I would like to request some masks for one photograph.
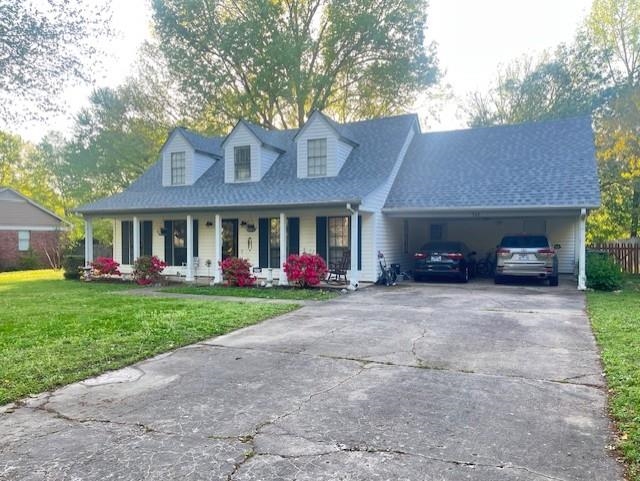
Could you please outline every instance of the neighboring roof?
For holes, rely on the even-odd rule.
[[[0,187],[0,226],[42,227],[61,227],[60,224],[69,225],[66,221],[57,215],[14,189],[6,187]]]
[[[206,154],[212,155],[216,157],[223,157],[223,151],[221,146],[222,142],[222,138],[218,137],[207,137],[190,131],[183,127],[179,127],[173,130],[182,134],[183,136],[196,151]],[[169,135],[169,139],[172,137],[173,133]]]
[[[385,211],[410,210],[466,209],[556,207],[597,207],[601,203],[591,122],[589,116],[568,119],[423,134],[417,137],[409,149],[385,204]]]
[[[260,182],[224,183],[224,161],[218,161],[191,186],[162,186],[161,160],[155,164],[125,191],[78,208],[78,212],[86,214],[105,214],[123,212],[219,208],[286,205],[332,204],[342,202],[360,202],[368,194],[384,183],[388,178],[410,130],[416,122],[416,116],[412,114],[355,122],[348,125],[350,133],[359,146],[353,149],[337,177],[310,178],[298,179],[297,174],[297,152],[294,138],[298,130],[268,131],[268,143],[285,147],[283,151]],[[222,143],[222,136],[208,140]]]

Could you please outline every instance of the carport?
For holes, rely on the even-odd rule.
[[[578,289],[585,289],[586,280],[585,269],[585,231],[586,209],[492,209],[488,210],[470,209],[414,209],[390,208],[384,210],[387,216],[402,219],[405,226],[404,231],[407,237],[406,250],[408,255],[405,261],[409,264],[411,254],[416,251],[427,241],[442,240],[460,240],[476,251],[478,260],[495,251],[496,246],[504,235],[524,233],[546,235],[551,245],[561,245],[557,250],[559,273],[578,276]]]
[[[412,253],[429,240],[462,241],[478,253],[477,258],[481,259],[494,249],[505,234],[545,234],[551,245],[558,244],[559,274],[577,275],[578,289],[585,289],[585,225],[587,213],[601,204],[591,120],[588,116],[553,121],[425,134],[411,146],[395,180],[383,210],[385,216],[403,224],[404,256],[402,261],[409,265]]]

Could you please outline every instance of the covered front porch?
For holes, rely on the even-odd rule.
[[[279,285],[289,285],[283,265],[289,255],[305,253],[320,254],[328,264],[342,259],[345,253],[351,257],[347,278],[352,286],[375,275],[375,266],[363,265],[363,258],[373,259],[373,253],[363,252],[362,238],[372,231],[370,214],[359,212],[356,206],[344,205],[308,209],[271,209],[263,208],[235,210],[116,213],[107,216],[113,223],[113,258],[121,264],[120,271],[126,275],[132,273],[134,260],[143,255],[154,255],[168,263],[162,275],[189,282],[208,278],[211,283],[223,283],[219,262],[228,257],[245,258],[252,264],[255,276],[261,281],[274,281]],[[94,217],[85,216],[85,257],[87,265],[93,260],[92,243]]]

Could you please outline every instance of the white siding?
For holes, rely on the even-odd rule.
[[[578,216],[575,218],[556,218],[550,219],[547,223],[547,234],[551,245],[560,244],[561,248],[558,251],[559,273],[577,273],[578,252],[576,248],[576,241],[579,230],[578,227]]]
[[[224,149],[225,153],[225,183],[236,183],[234,176],[234,148],[242,146],[251,146],[251,182],[260,181],[262,172],[260,166],[262,148],[261,143],[251,131],[244,124],[239,124],[225,141]]]
[[[362,208],[374,212],[376,212],[382,209],[402,163],[413,138],[414,138],[417,128],[416,124],[408,133],[402,148],[395,160],[394,166],[386,182],[372,192],[364,198]]]
[[[297,178],[307,178],[307,150],[308,140],[313,139],[321,139],[325,138],[327,141],[327,176],[332,177],[338,174],[343,164],[346,157],[339,164],[338,159],[339,144],[343,144],[339,139],[337,134],[321,116],[317,115],[312,117],[296,140],[297,144]],[[341,147],[341,156],[348,155],[345,149]]]
[[[194,156],[192,173],[191,184],[195,183],[208,169],[212,167],[216,160],[206,155],[196,152]]]
[[[264,148],[260,148],[261,156],[261,162],[260,160],[261,168],[261,176],[260,178],[264,177],[280,154],[272,149]]]
[[[186,140],[183,135],[176,131],[176,132],[164,147],[162,152],[163,166],[163,174],[162,178],[163,186],[171,186],[171,153],[181,152],[185,152],[185,182],[187,186],[193,183],[194,151],[190,144]]]
[[[376,244],[373,252],[371,253],[374,259],[376,270],[376,279],[377,277],[378,263],[377,252],[380,251],[384,254],[387,264],[397,263],[401,264],[401,269],[405,270],[411,267],[407,263],[407,256],[403,252],[403,219],[399,218],[392,218],[378,213],[374,214],[375,220]]]

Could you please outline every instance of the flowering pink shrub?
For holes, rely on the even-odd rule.
[[[134,279],[138,285],[150,285],[159,282],[161,278],[161,271],[168,265],[156,256],[141,256],[134,261],[134,268],[133,275]]]
[[[227,285],[240,287],[251,286],[255,284],[256,279],[251,272],[251,265],[247,259],[233,257],[229,257],[219,263],[223,274],[223,277],[226,281]]]
[[[105,276],[110,275],[117,276],[121,275],[121,274],[118,268],[120,264],[111,258],[101,256],[95,259],[91,264],[95,276]]]
[[[288,280],[296,284],[300,287],[308,287],[318,285],[322,279],[324,279],[328,271],[324,259],[318,255],[304,253],[300,255],[290,255],[284,265],[284,270],[287,275]]]

